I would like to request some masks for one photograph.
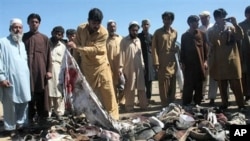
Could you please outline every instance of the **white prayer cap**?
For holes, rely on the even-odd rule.
[[[199,15],[200,17],[209,16],[210,16],[210,12],[208,11],[202,11]]]
[[[22,24],[22,20],[18,18],[13,18],[12,20],[11,18],[10,25],[11,26],[15,23]]]
[[[111,23],[115,23],[115,24],[117,23],[113,20],[108,20],[107,25]]]
[[[108,23],[112,22],[116,22],[115,21],[111,19],[112,20],[108,20]]]
[[[140,27],[137,21],[133,21],[129,23],[129,27],[132,25],[138,25],[136,26]]]

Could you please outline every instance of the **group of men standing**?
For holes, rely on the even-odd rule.
[[[108,53],[108,57],[114,59],[109,59],[110,64],[113,64],[114,62],[119,60],[119,62],[116,62],[116,67],[111,66],[113,74],[116,76],[114,81],[117,81],[117,77],[124,75],[126,80],[125,86],[123,91],[120,95],[125,97],[122,99],[119,98],[123,98],[118,96],[119,105],[124,105],[125,111],[130,112],[134,110],[135,98],[136,92],[138,97],[138,104],[141,109],[146,109],[151,101],[152,89],[152,82],[157,76],[159,83],[160,97],[162,106],[167,106],[169,103],[174,102],[175,96],[176,83],[176,79],[175,72],[176,74],[175,54],[179,49],[175,43],[177,39],[177,31],[171,27],[174,19],[174,14],[171,12],[165,12],[162,14],[162,18],[164,25],[163,27],[158,29],[153,36],[150,32],[149,34],[150,22],[148,19],[142,20],[141,25],[136,21],[129,22],[128,30],[129,34],[121,39],[119,35],[109,34],[109,38],[107,43]],[[108,21],[108,27],[112,25],[116,26],[115,21]],[[115,55],[117,57],[111,57],[113,50],[119,48]],[[141,33],[139,33],[140,26],[142,29]],[[115,72],[119,69],[118,73]],[[110,34],[110,28],[108,28]],[[113,44],[113,47],[110,45]]]
[[[202,93],[204,87],[200,84],[204,83],[205,78],[209,75],[209,84],[208,97],[210,100],[210,105],[214,105],[214,99],[216,98],[217,90],[217,85],[220,92],[222,103],[220,107],[223,110],[227,109],[230,105],[228,101],[229,86],[235,96],[236,103],[240,111],[246,111],[245,103],[249,100],[249,71],[247,57],[250,40],[249,39],[250,5],[245,10],[245,15],[246,19],[242,22],[238,24],[235,17],[226,18],[227,12],[222,8],[214,10],[213,14],[215,22],[212,26],[208,21],[210,17],[210,13],[207,11],[201,12],[200,17],[204,26],[198,27],[199,17],[195,15],[192,15],[188,18],[187,22],[190,27],[187,32],[182,35],[181,42],[181,53],[180,60],[184,74],[183,103],[183,105],[189,105],[193,101],[197,104],[201,104],[203,98]],[[207,75],[206,72],[210,72]]]
[[[34,118],[36,114],[42,119],[46,118],[48,113],[48,80],[52,78],[51,67],[52,69],[51,60],[51,55],[48,37],[38,31],[41,20],[40,16],[37,14],[30,14],[27,19],[27,23],[29,24],[30,31],[23,34],[23,25],[21,20],[16,18],[10,21],[10,35],[6,38],[2,38],[0,43],[1,51],[1,81],[0,79],[1,87],[1,92],[3,107],[5,132],[2,134],[13,134],[14,131],[28,125],[28,121],[30,121]]]
[[[117,77],[124,75],[126,80],[125,86],[123,91],[120,95],[124,96],[124,99],[118,99],[120,105],[124,105],[125,111],[130,112],[134,110],[135,98],[136,92],[138,99],[138,104],[141,109],[146,109],[150,103],[152,92],[152,81],[155,80],[156,74],[159,81],[160,93],[160,97],[162,106],[166,106],[170,103],[174,101],[175,97],[176,81],[175,73],[176,68],[175,61],[175,53],[178,52],[178,47],[176,47],[175,43],[177,39],[177,33],[171,26],[174,19],[174,14],[171,12],[164,12],[162,15],[164,26],[156,31],[154,35],[149,33],[150,23],[149,19],[142,20],[141,25],[136,21],[129,22],[128,30],[129,34],[121,39],[119,35],[111,36],[112,34],[109,34],[109,38],[107,44],[109,61],[112,65],[116,60],[116,67],[111,66],[113,74],[116,76],[114,81],[117,81]],[[115,55],[117,57],[111,57],[113,50],[119,48]],[[116,25],[115,21],[109,21],[107,26]],[[142,33],[138,33],[141,26],[142,28]],[[118,74],[115,72],[119,70]],[[115,39],[117,41],[114,43]],[[113,47],[110,45],[113,44]],[[118,58],[114,59],[111,58]]]
[[[245,102],[249,100],[249,80],[247,57],[249,42],[249,19],[250,7],[248,6],[245,10],[246,19],[242,22],[238,24],[235,17],[226,18],[227,12],[222,8],[214,10],[213,15],[215,21],[214,25],[210,23],[210,12],[206,11],[201,12],[199,16],[195,15],[191,15],[187,18],[187,22],[189,29],[181,35],[180,65],[184,75],[184,83],[182,97],[182,105],[187,106],[193,103],[200,105],[203,99],[205,89],[204,85],[209,81],[208,97],[210,100],[209,105],[214,106],[218,87],[220,92],[222,102],[221,109],[226,110],[230,105],[228,101],[229,87],[235,95],[237,105],[240,111],[246,111]],[[129,36],[124,37],[121,41],[120,57],[119,74],[124,73],[126,79],[126,83],[124,93],[125,97],[125,109],[130,112],[133,108],[134,98],[134,90],[136,87],[138,96],[140,107],[145,108],[143,104],[150,99],[153,71],[156,71],[158,75],[159,92],[162,106],[166,106],[175,100],[176,82],[177,60],[174,55],[180,50],[176,45],[177,31],[171,27],[174,20],[174,13],[170,12],[165,12],[162,14],[163,26],[155,31],[152,35],[143,29],[141,33],[137,33],[140,27],[137,22],[131,22],[129,26]],[[141,71],[143,69],[145,85],[143,90],[136,80],[142,80],[140,76]],[[143,20],[141,26],[145,28],[150,25],[149,20]],[[141,97],[142,93],[146,93],[146,99]],[[135,33],[140,40],[138,44],[138,39],[134,37]],[[202,26],[198,26],[201,19]],[[137,73],[132,72],[136,69]]]
[[[226,24],[226,18],[227,12],[222,8],[217,9],[213,12],[215,24],[203,31],[198,28],[199,20],[209,15],[190,15],[187,19],[187,23],[190,27],[181,37],[181,51],[176,44],[177,36],[177,31],[171,26],[174,20],[174,13],[166,11],[161,16],[163,22],[163,26],[156,30],[153,35],[149,33],[150,24],[150,20],[142,20],[141,26],[136,21],[130,22],[128,28],[129,35],[122,37],[116,33],[116,22],[112,20],[108,21],[107,25],[107,29],[101,25],[103,18],[103,14],[101,10],[97,8],[91,9],[88,14],[88,22],[78,26],[75,32],[75,38],[70,40],[66,43],[61,42],[65,30],[60,26],[56,26],[51,33],[52,37],[50,38],[38,31],[39,26],[41,22],[41,17],[37,14],[33,13],[28,16],[27,21],[31,30],[23,35],[23,27],[21,19],[12,19],[10,22],[10,36],[0,39],[0,82],[1,88],[0,95],[2,99],[4,112],[4,125],[7,132],[9,133],[24,126],[36,116],[42,120],[47,118],[50,114],[53,105],[56,115],[61,115],[65,113],[62,101],[62,96],[58,86],[58,77],[63,55],[68,48],[80,67],[83,74],[108,113],[115,119],[119,120],[119,108],[118,104],[124,105],[126,111],[130,112],[134,110],[135,98],[136,92],[139,100],[139,105],[142,109],[146,109],[151,98],[152,90],[152,82],[155,78],[155,72],[157,74],[161,104],[164,107],[175,100],[176,86],[176,76],[177,66],[176,53],[180,52],[180,62],[184,77],[184,82],[182,100],[184,106],[192,103],[201,104],[202,99],[203,83],[206,77],[206,71],[209,71],[209,77],[217,82],[220,92],[222,100],[221,108],[225,109],[229,106],[227,89],[229,84],[236,98],[236,102],[240,110],[245,109],[243,91],[246,97],[245,101],[250,99],[250,79],[248,57],[250,42],[250,6],[248,6],[245,11],[246,20],[242,22],[238,25],[235,17],[230,17],[229,21],[231,25]],[[121,82],[122,76],[124,76],[125,82],[122,92],[116,88]],[[142,32],[138,33],[140,27],[142,27]]]
[[[64,114],[64,106],[61,91],[57,88],[60,67],[66,48],[66,44],[62,41],[64,30],[62,26],[57,26],[52,29],[51,38],[49,38],[45,35],[39,32],[39,26],[41,22],[41,16],[35,13],[33,13],[28,16],[27,20],[30,30],[23,34],[23,25],[22,20],[17,18],[11,19],[9,31],[10,31],[10,35],[4,38],[0,39],[0,48],[1,52],[0,65],[0,83],[1,87],[0,91],[1,101],[3,105],[4,123],[4,131],[0,134],[6,136],[13,135],[16,130],[20,130],[29,125],[31,126],[36,119],[40,124],[46,124],[47,119],[51,114],[53,108],[56,115],[60,116]],[[69,36],[73,33],[68,33]]]

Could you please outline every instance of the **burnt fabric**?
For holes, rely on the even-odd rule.
[[[65,95],[64,98],[67,110],[70,110],[76,113],[77,115],[84,114],[90,123],[94,125],[94,124],[99,125],[106,129],[119,132],[120,128],[117,121],[111,117],[109,113],[105,110],[102,104],[87,81],[84,75],[82,74],[80,69],[74,58],[71,55],[69,51],[66,51],[65,54],[64,58],[62,62],[62,66],[61,71],[59,77],[59,83],[63,86],[63,90]]]

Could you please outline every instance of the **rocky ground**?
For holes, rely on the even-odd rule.
[[[149,110],[143,111],[141,110],[137,107],[135,107],[135,111],[132,113],[127,113],[121,110],[120,113],[121,113],[120,115],[121,119],[131,118],[141,116],[149,116],[156,115],[161,111],[163,107],[161,107],[160,103],[158,87],[158,83],[156,82],[157,81],[153,82],[153,91],[152,100],[155,101],[151,103],[148,109]],[[237,112],[237,107],[235,103],[234,95],[231,92],[230,95],[229,101],[231,101],[231,105],[228,109],[227,112]],[[175,102],[180,104],[181,102],[181,94],[179,89],[177,89],[176,97],[176,101]],[[217,99],[215,100],[215,104],[219,106],[221,102],[220,97],[221,96],[217,95]],[[8,141],[13,140],[9,137],[0,137],[0,141]],[[3,116],[2,110],[2,106],[0,103],[0,119],[1,121],[3,119],[2,114]],[[207,98],[203,104],[202,102],[202,106],[209,106],[208,104],[209,100]],[[250,112],[247,111],[245,114],[247,119],[249,119],[250,117]],[[0,128],[0,132],[3,131],[3,126],[1,123]],[[246,107],[249,109],[249,106]]]

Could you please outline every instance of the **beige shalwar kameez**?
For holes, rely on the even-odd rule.
[[[169,32],[165,31],[167,30],[163,27],[156,30],[153,36],[152,47],[153,64],[156,66],[159,66],[158,74],[159,88],[160,97],[162,106],[164,107],[175,100],[176,84],[176,77],[177,65],[175,55],[176,52],[177,54],[178,49],[175,44],[177,39],[177,31],[172,28],[171,27]]]
[[[135,98],[135,91],[137,88],[137,93],[140,106],[144,110],[148,105],[146,96],[145,91],[144,69],[144,63],[142,54],[141,45],[139,38],[131,39],[130,36],[126,36],[126,37],[122,39],[120,47],[121,48],[120,53],[120,57],[119,64],[123,71],[126,80],[124,92],[125,96],[125,111],[129,111],[133,110],[134,106]]]
[[[75,42],[77,46],[76,50],[80,53],[81,61],[80,67],[86,79],[107,111],[113,118],[118,120],[119,118],[119,111],[113,86],[112,75],[112,74],[108,60],[107,55],[106,43],[108,36],[108,32],[105,28],[105,27],[101,25],[98,31],[91,34],[89,32],[88,27],[88,23],[78,25]],[[77,52],[73,51],[73,56],[77,56]]]
[[[119,61],[120,47],[120,43],[123,37],[119,35],[115,34],[114,36],[109,36],[107,40],[107,55],[110,65],[112,73],[114,89],[117,97],[117,101],[122,104],[126,103],[125,102],[125,100],[123,92],[121,92],[119,93],[117,89],[119,77]]]
[[[62,92],[58,90],[59,78],[59,74],[61,69],[61,65],[65,51],[66,51],[66,47],[60,40],[57,45],[53,47],[52,45],[51,48],[52,66],[52,78],[48,81],[49,91],[49,107],[50,113],[48,114],[51,114],[53,108],[55,113],[58,115],[63,115],[65,110],[64,101],[62,96]]]

